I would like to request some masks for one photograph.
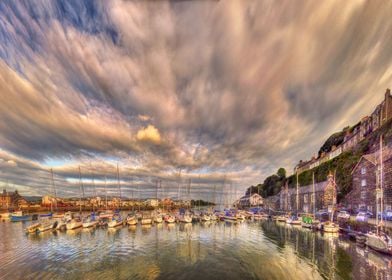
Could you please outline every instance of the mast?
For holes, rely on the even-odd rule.
[[[94,175],[92,169],[92,165],[90,161],[90,173],[92,177],[93,191],[94,198],[93,209],[93,213],[94,211],[94,207],[97,197],[96,188],[95,184]]]
[[[51,167],[50,171],[51,173],[52,189],[52,190],[54,197],[51,201],[51,212],[53,212],[53,200],[55,201],[56,207],[56,211],[57,209],[57,200],[56,196],[57,198],[56,188],[55,184],[54,179],[53,169]]]
[[[105,204],[106,210],[108,209],[108,205],[107,194],[107,187],[106,189],[107,185],[107,179],[105,175],[104,180],[104,184],[105,200]]]
[[[119,169],[118,162],[117,165],[117,180],[119,192],[119,209],[121,209],[121,196],[122,198],[121,189],[120,180]]]
[[[296,174],[296,204],[297,216],[298,218],[299,204],[299,186],[298,175],[298,171]]]
[[[383,147],[382,134],[380,137],[380,211],[381,213],[380,218],[380,222],[382,226],[383,224]]]
[[[84,188],[82,180],[81,171],[80,165],[79,167],[79,173],[80,189],[80,197],[79,201],[80,205],[80,214],[82,211],[82,197],[84,200]]]
[[[313,212],[315,218],[316,212],[316,204],[315,189],[315,182],[314,171],[312,174],[312,187],[313,197],[312,201],[313,203]]]
[[[180,169],[178,181],[178,198],[177,196],[179,206],[181,205],[180,198],[181,182],[181,172],[182,170]]]

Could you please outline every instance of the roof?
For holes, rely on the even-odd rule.
[[[324,191],[327,185],[328,185],[328,181],[324,181],[315,184],[315,192],[317,192]],[[309,193],[313,192],[313,186],[311,185],[306,185],[308,186],[299,187],[298,193],[301,194]],[[296,194],[296,188],[291,188],[287,190],[290,195]],[[280,194],[283,192],[285,192],[284,188],[279,194]]]
[[[251,193],[253,194],[249,194],[241,197],[239,200],[248,199],[252,196],[256,195],[262,197],[260,195],[256,193]]]
[[[377,150],[376,152],[363,155],[362,156],[358,162],[354,167],[352,170],[351,175],[356,170],[362,160],[364,159],[368,161],[374,165],[376,165],[379,161],[380,154],[380,150]],[[392,158],[392,150],[389,146],[383,148],[383,162],[385,162],[390,159]]]

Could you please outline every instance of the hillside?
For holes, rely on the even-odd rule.
[[[314,171],[316,183],[319,182],[325,181],[329,172],[336,172],[336,180],[338,187],[338,201],[345,197],[345,195],[351,191],[352,185],[351,171],[362,155],[372,152],[378,149],[380,135],[384,135],[384,144],[391,145],[392,143],[392,120],[390,120],[377,130],[367,136],[352,149],[341,154],[335,158],[316,167],[310,170],[305,171],[299,174],[298,179],[300,187],[312,184],[312,175]],[[289,187],[292,188],[296,186],[296,176],[292,175],[286,178],[274,174],[266,178],[264,182],[257,185],[249,187],[246,192],[247,194],[251,189],[253,194],[257,192],[264,197],[270,196],[279,193],[281,187],[285,182],[287,180]],[[327,150],[329,145],[331,148],[333,144],[339,142],[341,137],[340,133],[335,133],[324,143],[323,147]]]

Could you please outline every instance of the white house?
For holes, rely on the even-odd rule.
[[[240,198],[239,203],[240,206],[256,206],[263,205],[263,198],[258,194],[256,193],[252,193],[254,194],[246,195]]]

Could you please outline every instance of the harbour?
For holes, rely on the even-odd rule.
[[[357,244],[344,235],[322,233],[273,221],[269,219],[257,221],[249,219],[233,223],[226,221],[191,223],[163,223],[146,225],[122,226],[114,228],[79,228],[74,230],[45,232],[38,234],[25,234],[24,229],[29,223],[12,223],[6,222],[0,223],[0,235],[4,241],[0,249],[0,279],[191,279],[200,279],[200,274],[205,279],[389,279],[392,275],[392,258]]]

